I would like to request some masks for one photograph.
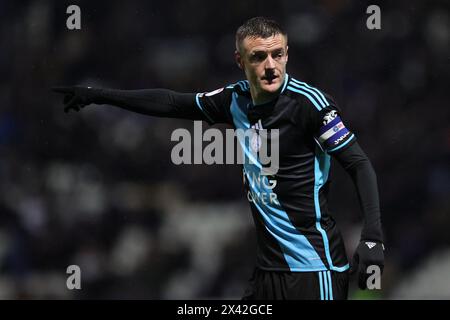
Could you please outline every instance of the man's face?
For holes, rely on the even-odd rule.
[[[247,78],[255,91],[255,95],[270,95],[278,91],[284,80],[286,69],[286,65],[288,58],[288,50],[286,37],[280,34],[266,38],[245,38],[241,45],[240,52],[236,51],[236,60],[238,64],[244,71]]]

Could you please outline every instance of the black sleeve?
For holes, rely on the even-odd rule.
[[[327,105],[322,107],[308,102],[303,109],[303,123],[305,128],[312,136],[321,149],[330,154],[349,147],[356,141],[356,137],[346,125],[342,117],[342,112],[332,97],[326,94],[325,94]]]
[[[359,201],[364,218],[364,224],[361,236],[361,240],[366,240],[383,242],[383,237],[380,214],[378,188],[376,175],[370,161],[357,142],[354,142],[352,145],[333,154],[334,157],[340,164],[350,175],[356,187]]]
[[[220,123],[227,123],[232,124],[232,117],[230,112],[230,108],[234,86],[229,86],[220,88],[211,92],[199,93],[196,96],[196,100],[198,108],[202,111],[206,118],[209,124]]]
[[[99,104],[108,104],[139,113],[147,115],[171,118],[179,118],[195,120],[207,120],[198,107],[196,101],[196,94],[192,93],[179,93],[171,90],[163,89],[122,90],[110,89],[94,89],[94,103]]]

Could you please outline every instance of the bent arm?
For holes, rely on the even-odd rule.
[[[376,175],[370,161],[357,142],[356,142],[341,152],[334,154],[334,156],[346,171],[350,175],[357,190],[358,198],[364,218],[364,224],[361,236],[361,240],[366,240],[383,242],[383,236],[381,222],[378,188]]]

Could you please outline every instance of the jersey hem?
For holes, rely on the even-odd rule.
[[[326,271],[343,272],[349,269],[349,264],[348,264],[341,267],[339,267],[333,266],[332,268],[322,267],[295,267],[291,268],[283,267],[266,267],[259,265],[256,266],[262,270],[269,271],[292,272],[317,272]]]

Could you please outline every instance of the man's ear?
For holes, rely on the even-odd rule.
[[[286,63],[288,60],[288,48],[290,47],[286,46]]]
[[[243,65],[242,58],[239,51],[237,49],[235,52],[235,59],[236,63],[241,70],[245,69],[243,67]]]

